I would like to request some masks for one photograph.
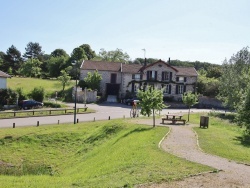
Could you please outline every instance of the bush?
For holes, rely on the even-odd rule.
[[[14,90],[10,89],[0,89],[0,103],[1,105],[16,104],[17,94]]]
[[[61,108],[62,107],[61,104],[56,103],[52,102],[44,102],[44,107],[55,108]]]
[[[44,88],[40,87],[35,87],[31,92],[29,96],[33,99],[37,101],[42,102],[43,101],[45,96],[45,92]]]

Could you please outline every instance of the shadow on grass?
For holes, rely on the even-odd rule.
[[[128,132],[116,140],[114,144],[118,142],[120,140],[134,133],[138,133],[146,131],[151,131],[149,130],[153,129],[153,127],[150,127],[146,128],[136,128]]]
[[[235,114],[231,114],[221,113],[210,113],[211,116],[217,117],[224,120],[228,120],[229,122],[234,123],[236,122],[235,117],[236,119],[235,115],[236,116]]]
[[[250,148],[250,135],[242,135],[244,136],[239,136],[234,139],[241,142],[240,143],[244,146],[248,148]]]

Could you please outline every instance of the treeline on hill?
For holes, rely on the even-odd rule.
[[[145,59],[141,58],[136,58],[135,60],[131,60],[128,54],[117,48],[118,49],[111,51],[107,51],[101,48],[98,54],[87,44],[83,44],[73,49],[71,55],[67,54],[65,50],[61,49],[56,49],[49,54],[45,54],[40,44],[36,42],[29,42],[25,49],[25,53],[23,54],[13,45],[6,50],[6,53],[0,51],[0,70],[4,71],[11,75],[16,76],[40,78],[46,79],[63,77],[68,76],[72,78],[78,77],[79,73],[79,69],[81,64],[83,60],[98,60],[114,62],[121,62],[139,64],[144,64]],[[221,66],[205,62],[201,62],[197,61],[193,62],[176,60],[170,60],[169,64],[173,66],[178,66],[195,67],[199,74],[198,88],[198,92],[205,95],[210,96],[216,96],[218,92],[218,79],[221,75]],[[146,59],[147,64],[152,63],[160,59],[150,58]],[[77,75],[73,65],[73,61],[77,69]]]

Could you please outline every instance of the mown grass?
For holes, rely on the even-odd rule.
[[[158,148],[158,143],[169,130],[165,127],[159,127],[153,128],[149,126],[129,123],[125,120],[113,120],[109,121],[104,121],[83,123],[74,125],[70,124],[48,126],[17,128],[19,129],[1,129],[0,136],[0,161],[4,162],[1,166],[0,170],[2,175],[0,175],[1,187],[105,187],[131,187],[138,184],[154,182],[164,182],[184,178],[185,176],[211,170],[214,170],[209,167],[189,162],[169,154]]]
[[[44,116],[61,115],[73,114],[74,113],[74,109],[65,108],[51,109],[46,109],[47,108],[43,109],[27,110],[12,111],[0,112],[0,119],[12,118],[25,117],[33,117]],[[77,110],[77,114],[91,113],[95,111],[92,109],[86,108],[88,109],[80,108],[78,109]],[[66,109],[66,114],[65,112]]]
[[[200,147],[206,152],[232,160],[244,163],[250,164],[250,143],[245,143],[243,137],[243,133],[244,129],[240,127],[233,123],[232,124],[232,119],[230,113],[228,119],[224,115],[223,118],[216,117],[212,116],[209,117],[209,128],[207,129],[199,128],[198,126],[193,129],[198,133]],[[192,114],[190,118],[190,123],[194,123],[199,125],[200,115],[208,115],[206,114]]]
[[[22,88],[25,94],[27,94],[31,92],[35,87],[43,87],[48,95],[55,94],[56,91],[58,91],[62,90],[62,86],[60,82],[57,80],[40,79],[36,78],[29,78],[15,77],[10,78],[12,79],[8,79],[7,83],[7,87],[14,90],[17,88]],[[74,86],[75,84],[75,82],[73,81],[69,84],[71,85],[66,86],[65,89],[66,90],[69,88]]]

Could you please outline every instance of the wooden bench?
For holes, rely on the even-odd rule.
[[[184,126],[186,122],[186,120],[184,119],[172,119],[166,118],[162,118],[162,124],[164,124],[164,121],[170,121],[173,123],[171,124],[176,124],[176,122],[183,122]]]

